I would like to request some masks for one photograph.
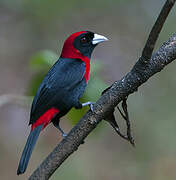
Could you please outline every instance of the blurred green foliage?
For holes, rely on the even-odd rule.
[[[30,60],[30,67],[31,71],[34,71],[34,75],[31,81],[28,94],[34,96],[41,82],[48,71],[51,67],[56,61],[59,58],[57,54],[52,51],[47,50],[43,50],[33,55]],[[107,86],[100,76],[100,72],[103,67],[103,65],[100,61],[93,59],[95,60],[91,60],[91,73],[89,82],[85,92],[82,98],[81,97],[81,102],[84,102],[91,101],[95,102],[101,94],[101,93]],[[69,116],[69,120],[74,124],[83,116],[88,109],[90,107],[84,107],[83,109],[79,110],[77,110],[73,108],[72,109],[67,115],[68,118]]]
[[[88,10],[86,9],[90,8],[93,10],[100,9],[103,11],[109,6],[113,3],[116,4],[120,2],[124,2],[124,0],[112,0],[102,2],[101,0],[90,0],[88,1],[76,0],[65,1],[57,0],[12,0],[14,1],[9,0],[1,0],[0,4],[3,4],[9,8],[18,11],[23,12],[26,16],[30,15],[34,21],[36,21],[39,23],[47,25],[46,22],[50,24],[53,19],[53,17],[57,17],[57,18],[62,21],[63,16],[64,17],[68,15],[66,14],[74,9],[81,10]],[[125,0],[127,2],[130,0]],[[79,11],[75,12],[78,13]]]

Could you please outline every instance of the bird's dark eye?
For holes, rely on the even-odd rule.
[[[88,41],[86,37],[82,37],[81,39],[81,43],[87,43],[87,41]]]

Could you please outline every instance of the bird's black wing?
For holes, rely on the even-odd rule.
[[[49,71],[42,82],[34,98],[32,105],[31,112],[31,116],[29,124],[33,124],[37,119],[49,109],[54,106],[56,102],[60,101],[64,96],[66,92],[73,88],[83,80],[86,69],[86,66],[84,62],[78,59],[72,59],[60,58],[53,66]]]

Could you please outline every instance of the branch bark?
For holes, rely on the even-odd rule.
[[[129,73],[126,74],[121,80],[114,82],[112,86],[101,96],[94,106],[94,112],[89,111],[85,114],[77,124],[69,133],[67,137],[62,140],[48,156],[41,164],[33,173],[29,179],[30,180],[44,180],[49,179],[56,170],[73,152],[77,150],[80,145],[93,129],[111,112],[113,108],[117,106],[123,99],[127,97],[131,94],[138,90],[138,87],[144,83],[152,76],[163,69],[166,65],[170,63],[176,59],[176,33],[171,36],[169,40],[164,43],[151,57],[153,51],[155,43],[161,30],[166,18],[175,2],[175,0],[167,0],[150,34],[143,51],[142,55]]]

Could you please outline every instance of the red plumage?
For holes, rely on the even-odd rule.
[[[42,115],[41,115],[39,119],[38,118],[36,122],[32,124],[31,129],[32,130],[38,126],[42,125],[43,126],[42,129],[44,129],[51,121],[55,115],[59,113],[59,110],[55,108],[52,108],[48,110]]]

